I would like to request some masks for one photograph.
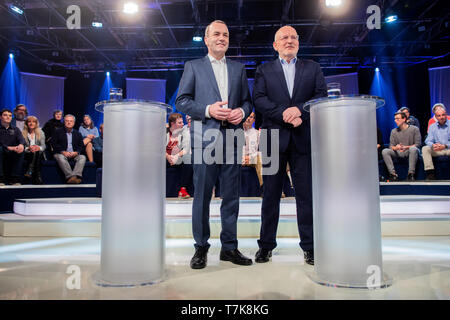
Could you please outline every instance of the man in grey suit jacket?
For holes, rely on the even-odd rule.
[[[196,250],[190,264],[192,269],[200,269],[205,267],[207,263],[207,253],[210,246],[208,240],[210,236],[209,215],[209,207],[212,195],[212,190],[219,177],[222,201],[221,212],[222,230],[220,236],[222,246],[219,259],[241,265],[252,265],[252,260],[244,256],[238,251],[237,230],[237,222],[239,207],[240,166],[237,160],[237,143],[230,141],[232,148],[225,148],[227,140],[226,132],[234,134],[236,129],[242,128],[242,122],[250,113],[252,108],[245,69],[242,64],[225,58],[229,42],[229,33],[226,24],[222,21],[216,20],[206,28],[204,41],[208,49],[208,55],[203,58],[186,62],[176,101],[176,108],[192,117],[191,136],[192,158],[194,162],[194,183],[195,189],[192,213],[192,227]],[[208,153],[217,159],[212,162],[204,157]],[[231,154],[235,156],[230,161]],[[219,151],[224,151],[222,156]]]

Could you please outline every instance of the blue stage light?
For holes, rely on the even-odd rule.
[[[379,72],[380,70],[377,66],[375,69],[376,72]]]
[[[110,74],[110,73],[109,70],[106,74],[106,76],[108,76],[109,78]]]
[[[102,23],[100,22],[92,22],[92,26],[98,28],[102,28]]]
[[[22,15],[23,14],[23,10],[18,7],[14,5],[10,5],[10,9],[15,12]]]
[[[202,41],[202,37],[200,36],[194,36],[193,39],[193,41],[197,42],[201,42]]]
[[[398,19],[397,15],[393,15],[386,17],[385,20],[386,23],[391,23],[397,20]]]
[[[14,58],[14,54],[12,53],[10,53],[9,56],[10,59],[13,59]]]

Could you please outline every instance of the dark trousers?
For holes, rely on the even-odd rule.
[[[32,153],[33,152],[25,152],[24,158],[26,167],[27,168],[27,172],[32,171],[32,175],[34,179],[38,176],[41,177],[41,164],[43,156],[43,152],[41,151],[40,151]]]
[[[19,154],[13,151],[8,150],[6,147],[0,147],[0,178],[5,176],[17,178],[21,176],[23,166],[24,156],[24,152]]]
[[[191,164],[182,163],[175,165],[170,165],[170,164],[166,159],[166,168],[175,168],[177,171],[177,176],[181,177],[180,187],[184,187],[187,188],[192,185],[193,181],[193,165]]]
[[[201,247],[209,247],[210,229],[209,219],[210,211],[210,205],[213,189],[219,179],[222,200],[220,210],[222,229],[220,235],[221,244],[223,250],[232,250],[237,249],[238,245],[237,234],[237,222],[239,210],[239,197],[240,175],[241,165],[237,163],[237,157],[236,144],[234,148],[234,160],[232,164],[226,164],[227,153],[225,149],[226,142],[225,135],[225,131],[221,130],[224,137],[224,141],[223,164],[207,164],[203,162],[200,164],[193,164],[193,169],[194,195],[192,211],[192,229],[196,248]],[[193,156],[196,150],[193,150]]]
[[[260,238],[258,242],[259,247],[270,250],[274,249],[277,245],[276,236],[279,219],[280,205],[280,201],[286,168],[286,164],[289,163],[292,180],[295,194],[297,213],[297,220],[300,237],[300,246],[303,251],[308,251],[313,250],[313,228],[312,195],[311,160],[311,154],[304,154],[297,152],[292,139],[286,152],[280,152],[279,171],[274,175],[263,175],[264,186],[261,217],[261,221]]]

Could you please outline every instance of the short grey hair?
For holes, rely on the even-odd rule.
[[[225,25],[226,26],[227,26],[225,22],[221,20],[216,20],[212,22],[206,27],[205,32],[205,37],[208,37],[209,31],[210,28],[212,24],[216,23],[220,23]]]
[[[435,113],[437,108],[442,108],[445,112],[446,110],[446,109],[443,103],[438,103],[434,104],[434,105],[432,109],[432,112]]]
[[[64,119],[68,117],[72,117],[74,120],[75,121],[76,121],[76,117],[74,115],[70,114],[66,114],[64,117]]]

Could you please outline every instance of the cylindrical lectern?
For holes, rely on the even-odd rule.
[[[339,96],[332,98],[322,98],[308,102],[304,108],[310,111],[312,156],[313,215],[314,227],[314,271],[309,278],[318,283],[335,287],[358,288],[379,288],[386,287],[390,281],[383,272],[381,242],[381,227],[377,143],[376,108],[384,105],[384,100],[371,96]]]
[[[131,286],[155,283],[163,280],[165,263],[165,175],[166,113],[170,106],[157,102],[130,100],[109,101],[97,102],[96,109],[104,113],[102,188],[101,260],[100,272],[94,275],[94,281],[100,286]]]

